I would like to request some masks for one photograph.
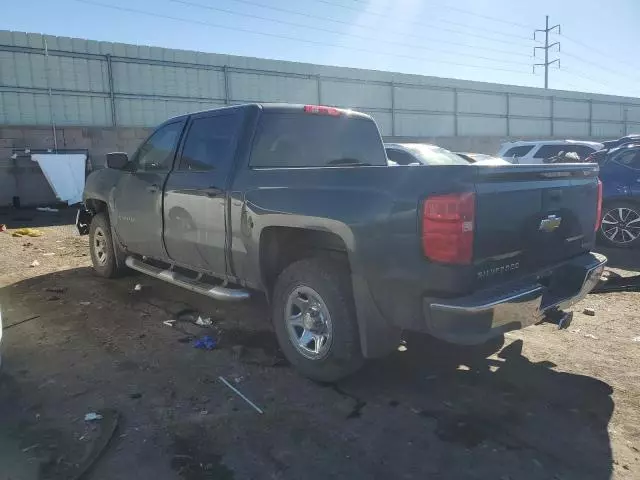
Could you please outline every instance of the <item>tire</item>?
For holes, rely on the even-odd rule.
[[[338,262],[322,257],[314,257],[295,262],[287,267],[277,279],[273,295],[273,323],[280,347],[288,360],[303,375],[313,380],[321,382],[334,382],[355,372],[364,364],[352,295],[350,276],[347,268]]]
[[[610,247],[625,248],[635,247],[640,245],[640,207],[630,202],[615,202],[603,206],[602,217],[602,222],[598,233],[598,237],[601,243]]]
[[[90,225],[89,238],[90,245],[89,245],[93,268],[97,275],[106,278],[115,278],[122,275],[127,270],[124,266],[124,256],[122,252],[115,250],[111,232],[110,223],[108,217],[105,213],[99,213],[93,217]]]

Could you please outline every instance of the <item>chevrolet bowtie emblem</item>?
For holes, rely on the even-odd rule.
[[[550,215],[546,218],[542,219],[539,226],[539,230],[545,232],[551,232],[557,229],[561,225],[562,218],[555,215]]]

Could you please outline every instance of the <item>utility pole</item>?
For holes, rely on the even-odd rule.
[[[555,42],[549,45],[549,33],[557,28],[558,35],[561,33],[559,24],[551,27],[549,27],[549,17],[547,14],[546,19],[545,29],[536,29],[534,32],[534,40],[536,40],[536,33],[541,32],[545,33],[545,47],[534,47],[534,59],[538,48],[544,50],[545,59],[544,63],[534,63],[533,68],[533,72],[535,75],[535,66],[544,66],[545,70],[545,75],[544,88],[548,89],[549,66],[557,62],[560,67],[560,59],[555,59],[549,62],[549,49],[557,45],[558,47],[558,52],[560,52],[560,42]]]

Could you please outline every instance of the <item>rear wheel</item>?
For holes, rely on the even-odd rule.
[[[304,375],[316,381],[327,382],[336,381],[354,372],[361,367],[364,362],[362,355],[351,290],[349,273],[346,267],[338,262],[317,258],[310,258],[293,263],[282,272],[276,282],[273,298],[273,319],[275,331],[281,348],[290,363]]]
[[[99,213],[92,218],[89,234],[90,250],[91,257],[94,270],[99,276],[107,278],[114,278],[121,275],[125,270],[122,252],[116,250],[112,239],[110,223],[106,213]]]
[[[605,244],[610,246],[627,248],[640,244],[640,208],[632,203],[622,202],[618,202],[603,206],[602,222],[599,231],[599,238]]]

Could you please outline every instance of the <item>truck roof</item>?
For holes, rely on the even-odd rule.
[[[249,103],[230,106],[224,106],[219,108],[202,110],[192,112],[169,118],[168,121],[179,119],[184,119],[191,115],[198,113],[215,112],[223,110],[236,110],[254,108],[258,108],[264,111],[283,113],[305,113],[304,108],[307,107],[318,107],[318,105],[310,104],[273,103]],[[371,117],[364,113],[348,109],[328,106],[320,106],[326,108],[335,109],[342,113],[354,118],[372,119]]]

